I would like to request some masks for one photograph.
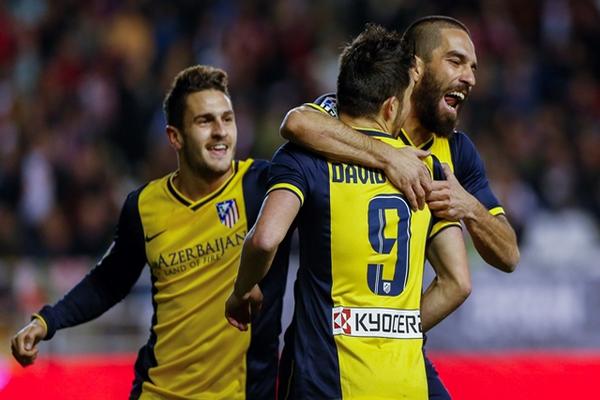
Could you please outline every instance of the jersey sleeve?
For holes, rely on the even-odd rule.
[[[480,201],[489,211],[493,215],[504,214],[504,210],[491,189],[486,174],[484,164],[478,152],[473,143],[465,133],[457,132],[452,138],[450,142],[450,146],[454,168],[454,173],[457,179],[465,189]]]
[[[327,93],[322,95],[310,103],[305,103],[305,105],[309,106],[327,114],[335,118],[338,118],[337,105],[337,98],[335,93]]]
[[[456,221],[445,220],[432,215],[431,226],[429,233],[428,240],[430,240],[441,231],[446,228],[452,226],[457,226],[462,228],[460,222]],[[431,155],[432,163],[432,174],[434,180],[446,180],[446,178],[443,169],[439,160],[435,155]]]
[[[59,301],[54,306],[46,305],[33,317],[42,319],[47,328],[47,334],[44,340],[48,340],[52,338],[57,330],[77,325],[91,320],[99,316],[123,299],[129,292],[139,277],[146,263],[145,245],[141,220],[138,207],[138,198],[142,188],[128,195],[123,207],[114,238],[112,243],[103,257],[85,277]]]
[[[280,343],[279,338],[282,330],[281,319],[285,289],[289,265],[290,241],[292,228],[279,247],[268,272],[259,284],[264,297],[260,313],[252,320],[251,339],[246,355],[246,399],[262,399],[275,398]],[[270,162],[263,160],[254,160],[252,165],[244,176],[243,186],[248,226],[253,226],[256,220],[267,189],[270,167]]]
[[[249,227],[253,226],[256,220],[262,204],[267,188],[270,166],[270,162],[265,160],[254,160],[251,166],[245,174],[243,178],[243,191],[244,195],[247,219]]]
[[[299,147],[291,143],[287,143],[278,149],[273,158],[269,178],[267,194],[275,190],[288,190],[295,194],[303,205],[310,191],[309,182],[311,158],[311,155]]]

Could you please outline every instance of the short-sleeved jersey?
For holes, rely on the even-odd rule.
[[[430,150],[441,162],[449,165],[457,179],[465,189],[480,201],[489,211],[493,215],[505,214],[503,209],[490,187],[486,174],[483,161],[473,143],[464,132],[456,132],[449,138],[433,135],[432,138],[418,147],[424,150]],[[336,94],[328,93],[321,96],[311,103],[305,104],[335,118],[338,118]],[[415,146],[403,130],[400,135],[401,140],[407,145]]]
[[[147,263],[151,270],[154,313],[149,341],[140,351],[135,366],[136,377],[131,398],[152,399],[174,398],[182,399],[274,399],[282,298],[287,270],[288,242],[284,243],[269,274],[261,283],[265,297],[265,307],[257,320],[252,323],[250,332],[241,332],[229,325],[223,315],[225,302],[232,290],[245,237],[256,218],[266,190],[269,162],[248,160],[233,162],[233,174],[214,192],[197,201],[191,201],[176,189],[173,183],[174,173],[150,183],[129,195],[122,212],[115,242],[99,265],[76,288],[54,307],[46,307],[39,313],[48,323],[52,331],[93,318],[92,309],[99,315],[124,296]],[[94,287],[99,279],[110,280],[119,292],[114,299],[98,305],[84,290],[86,285]],[[78,302],[84,307],[73,307]]]
[[[281,376],[287,391],[282,398],[313,399],[395,399],[400,398],[427,399],[427,388],[422,349],[422,334],[420,324],[420,304],[426,241],[434,223],[429,209],[413,212],[400,192],[390,184],[382,171],[346,164],[329,162],[288,142],[279,149],[273,159],[269,191],[288,190],[297,195],[302,204],[296,221],[300,240],[300,265],[295,290],[295,311],[291,329],[294,334],[287,333],[284,353],[292,352],[294,363],[290,376]],[[404,146],[403,142],[379,131],[363,131],[396,147]],[[442,173],[440,164],[429,156],[426,164],[438,179]],[[436,225],[448,225],[448,221],[439,221]]]

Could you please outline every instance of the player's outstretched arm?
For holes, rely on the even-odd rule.
[[[23,367],[33,364],[39,352],[37,344],[47,335],[47,329],[43,321],[39,318],[35,318],[22,328],[11,340],[11,350],[14,357],[19,363]]]
[[[230,324],[239,329],[245,331],[253,313],[259,310],[262,299],[262,295],[257,284],[268,272],[279,245],[283,241],[301,206],[299,198],[291,192],[286,190],[274,190],[266,197],[254,227],[250,231],[244,242],[238,274],[233,291],[225,305],[225,315]]]
[[[515,270],[520,257],[516,235],[507,219],[502,215],[494,216],[472,195],[461,186],[448,165],[443,164],[446,181],[436,181],[432,183],[432,190],[428,196],[427,200],[429,208],[437,217],[452,220],[463,220],[472,238],[477,251],[487,263],[505,272],[511,272]]]
[[[129,195],[123,207],[113,242],[102,259],[98,263],[81,281],[53,306],[47,305],[42,308],[36,316],[45,324],[47,332],[42,339],[50,340],[57,330],[74,326],[87,322],[99,316],[123,299],[138,279],[146,263],[144,236],[137,206],[138,190]]]
[[[421,160],[429,155],[428,151],[420,150],[409,146],[398,149],[360,133],[350,127],[341,121],[311,107],[305,105],[290,110],[284,119],[280,128],[280,133],[285,139],[309,149],[331,160],[362,165],[383,170],[391,183],[404,193],[413,209],[422,209],[425,202],[425,196],[430,191],[431,178],[429,172]]]
[[[441,321],[461,305],[471,293],[471,280],[467,256],[462,231],[459,226],[449,226],[441,231],[431,239],[427,252],[427,256],[436,273],[436,277],[423,294],[421,306],[421,322],[423,331],[426,332]]]

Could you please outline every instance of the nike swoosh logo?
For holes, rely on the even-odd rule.
[[[150,242],[165,232],[166,232],[166,228],[165,230],[159,232],[154,235],[150,236],[146,235],[145,238],[146,243],[148,243]]]

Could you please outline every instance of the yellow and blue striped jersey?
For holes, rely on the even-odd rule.
[[[420,305],[426,244],[433,225],[456,224],[445,221],[434,222],[429,209],[413,212],[402,195],[387,179],[381,171],[348,164],[329,162],[289,142],[280,148],[273,159],[269,190],[289,190],[298,196],[303,205],[296,220],[300,241],[300,264],[295,290],[296,306],[292,326],[286,334],[285,354],[294,360],[290,375],[280,374],[280,398],[315,399],[395,399],[399,398],[426,399],[428,394],[422,348],[422,334],[420,324]],[[404,146],[403,142],[379,131],[363,131],[396,147]],[[441,178],[441,165],[432,156],[425,161],[433,175]]]
[[[456,132],[449,138],[433,135],[431,139],[419,146],[420,149],[429,150],[442,162],[448,164],[458,180],[464,188],[481,202],[489,211],[493,215],[505,214],[503,209],[490,187],[480,155],[472,142],[464,132]],[[306,104],[337,119],[337,102],[335,93],[328,93],[321,96],[311,103]],[[413,145],[405,131],[400,134],[400,139],[407,145]]]
[[[260,284],[266,297],[263,310],[248,332],[241,332],[229,325],[224,317],[224,305],[233,285],[245,236],[257,217],[266,190],[269,162],[248,160],[233,162],[233,174],[214,192],[195,202],[188,199],[173,186],[174,173],[152,182],[130,194],[123,208],[115,241],[103,259],[82,282],[53,307],[46,306],[40,313],[49,326],[49,338],[58,329],[84,322],[102,313],[124,297],[139,276],[145,264],[149,265],[152,278],[152,301],[154,310],[148,343],[140,350],[135,367],[135,379],[131,397],[145,399],[273,399],[275,395],[282,298],[287,270],[288,242],[284,243],[270,272]]]

